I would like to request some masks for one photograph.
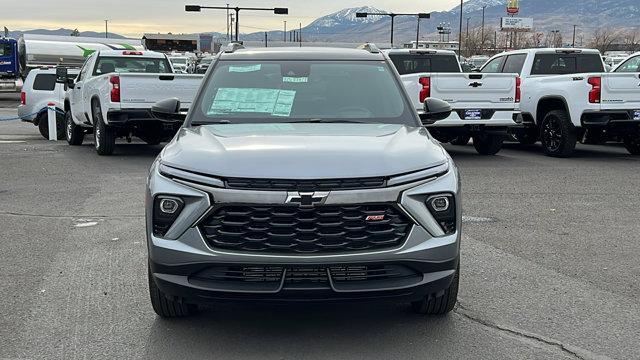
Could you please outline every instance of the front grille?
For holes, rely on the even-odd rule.
[[[226,187],[236,189],[266,190],[309,191],[344,190],[364,189],[381,188],[385,186],[386,182],[385,178],[381,177],[371,177],[367,178],[332,179],[314,180],[296,180],[274,179],[231,178],[225,179]]]
[[[384,249],[400,246],[410,229],[412,223],[396,208],[388,203],[379,205],[321,206],[309,208],[282,205],[248,206],[225,206],[217,209],[202,222],[200,228],[208,244],[214,248],[246,252],[285,254],[311,254]]]
[[[399,265],[343,265],[321,266],[316,265],[268,266],[253,266],[217,266],[208,268],[191,275],[190,279],[221,282],[244,283],[280,283],[285,269],[286,273],[284,284],[327,284],[330,275],[333,283],[347,283],[406,278],[418,275],[415,271],[405,266]]]

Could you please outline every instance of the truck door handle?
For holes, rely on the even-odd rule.
[[[484,84],[480,82],[473,82],[468,84],[470,85],[468,86],[476,88],[481,86]]]

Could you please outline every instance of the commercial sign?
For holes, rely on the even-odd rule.
[[[533,18],[506,17],[501,18],[501,27],[503,30],[518,31],[528,31],[533,29]]]
[[[519,0],[508,0],[507,3],[507,13],[511,15],[514,15],[519,13],[520,6],[519,5]]]

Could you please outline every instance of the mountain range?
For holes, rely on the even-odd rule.
[[[536,30],[542,32],[559,30],[568,36],[573,30],[573,25],[577,25],[578,31],[586,36],[601,28],[611,28],[640,27],[640,0],[521,0],[520,17],[533,17]],[[370,16],[366,18],[356,18],[356,12],[387,13],[384,9],[379,9],[369,6],[344,9],[319,18],[302,29],[303,41],[344,42],[361,42],[368,41],[384,43],[389,42],[390,24],[390,16]],[[499,27],[500,17],[506,16],[506,0],[469,0],[463,5],[464,31],[468,17],[470,28],[480,26],[482,19],[482,11],[485,7],[485,27],[495,29]],[[437,39],[436,26],[441,23],[449,23],[452,28],[452,36],[456,36],[459,25],[460,11],[459,6],[448,11],[431,13],[431,18],[421,20],[421,38]],[[416,18],[411,16],[399,16],[395,20],[394,29],[396,44],[416,39]],[[27,33],[69,35],[73,30],[71,29],[47,30],[42,29],[23,31]],[[259,41],[264,40],[264,32],[241,33],[241,39]],[[283,31],[269,31],[268,38],[274,40],[283,39]],[[103,37],[105,33],[93,32],[81,32],[79,36]],[[109,37],[124,38],[120,34],[109,33]],[[18,37],[22,32],[10,32],[11,37]],[[220,33],[211,33],[216,37],[222,37]]]

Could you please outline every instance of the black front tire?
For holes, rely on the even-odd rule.
[[[176,318],[189,316],[197,312],[197,305],[188,304],[170,299],[157,287],[150,270],[148,272],[148,278],[150,298],[153,309],[158,316],[165,318]]]
[[[48,116],[47,112],[42,112],[38,117],[38,125],[39,131],[44,138],[48,140],[49,139]],[[60,115],[56,113],[57,140],[61,140],[65,139],[65,124],[64,120]]]
[[[80,126],[76,125],[72,118],[72,114],[70,110],[65,111],[65,122],[66,124],[65,129],[65,133],[68,144],[73,146],[77,146],[82,145],[84,138],[85,132],[84,134],[84,129]]]
[[[92,109],[94,124],[94,142],[96,150],[99,155],[111,155],[115,149],[116,135],[115,130],[111,127],[105,124],[99,104],[95,100],[92,104]]]
[[[431,295],[427,296],[420,301],[412,302],[411,305],[413,312],[424,315],[443,315],[448,313],[454,309],[457,299],[459,284],[459,275],[460,271],[458,267],[451,284],[445,289],[443,294],[439,296],[435,296]]]
[[[640,134],[632,134],[634,135],[629,135],[624,138],[624,145],[628,152],[633,155],[640,155]]]
[[[468,144],[471,138],[471,136],[469,135],[462,135],[453,139],[450,143],[453,145],[464,146]]]
[[[479,154],[484,155],[494,155],[498,153],[502,148],[504,139],[502,136],[493,134],[482,133],[473,136],[473,143],[474,147]]]
[[[577,138],[577,132],[568,115],[565,110],[556,110],[548,112],[541,123],[540,136],[545,153],[549,156],[554,157],[568,157],[572,155],[575,149]]]

